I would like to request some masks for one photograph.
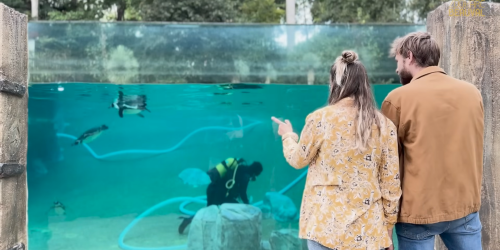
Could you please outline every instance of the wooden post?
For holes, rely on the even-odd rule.
[[[27,185],[26,174],[27,140],[27,108],[28,98],[27,87],[28,71],[27,16],[15,11],[0,2],[0,250],[16,250],[27,249]]]
[[[459,6],[456,1],[443,4],[427,15],[427,29],[439,43],[441,48],[441,55],[440,66],[451,76],[474,84],[481,92],[483,98],[485,114],[484,145],[484,165],[480,216],[483,227],[482,235],[483,249],[488,250],[499,249],[500,243],[500,182],[500,72],[500,4],[483,2],[478,5],[472,2],[467,2],[469,9],[474,7],[474,11],[460,11]],[[439,238],[436,250],[446,249]]]

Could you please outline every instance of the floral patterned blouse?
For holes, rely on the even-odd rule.
[[[392,242],[388,234],[396,222],[401,192],[399,174],[398,148],[396,132],[396,128],[392,122],[379,113],[381,124],[380,132],[374,124],[369,148],[362,154],[353,149],[355,128],[355,117],[356,111],[351,98],[346,98],[333,105],[322,108],[308,115],[299,142],[297,133],[285,133],[282,138],[284,155],[288,163],[297,169],[309,166],[301,207],[299,237],[315,241],[329,248],[337,250],[376,250],[385,248],[390,246]]]

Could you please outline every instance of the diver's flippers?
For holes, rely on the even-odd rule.
[[[184,219],[183,220],[178,229],[179,234],[183,234],[183,233],[185,229],[192,221],[194,217],[195,216],[193,216],[188,218],[184,217],[179,217],[180,219]]]
[[[119,111],[119,115],[122,119],[123,117],[123,108],[120,108]]]

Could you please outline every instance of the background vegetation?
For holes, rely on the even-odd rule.
[[[412,31],[426,29],[422,24],[428,12],[445,1],[439,0],[348,0],[296,0],[299,9],[307,5],[313,25],[280,26],[284,21],[286,0],[39,0],[39,21],[74,21],[70,22],[31,22],[29,27],[30,39],[30,82],[102,82],[125,83],[201,83],[246,82],[304,84],[324,84],[328,82],[329,67],[343,49],[354,49],[359,53],[370,74],[370,80],[374,83],[393,83],[399,80],[394,72],[395,62],[387,56],[390,43],[394,38]],[[31,0],[2,0],[9,6],[30,15]],[[175,25],[175,23],[189,23],[192,25]]]

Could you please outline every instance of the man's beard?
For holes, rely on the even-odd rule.
[[[410,72],[407,71],[406,68],[404,68],[399,72],[400,81],[402,84],[403,85],[409,84],[413,77]]]

